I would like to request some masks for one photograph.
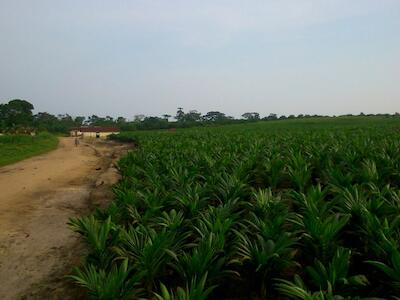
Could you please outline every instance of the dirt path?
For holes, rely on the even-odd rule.
[[[69,286],[63,278],[71,269],[72,265],[78,263],[85,248],[79,237],[70,230],[66,224],[70,217],[81,215],[88,213],[93,201],[97,203],[103,203],[110,198],[110,186],[118,180],[118,174],[112,163],[123,153],[127,152],[128,146],[109,142],[100,142],[92,144],[82,143],[75,148],[73,138],[61,138],[59,148],[47,154],[31,158],[12,165],[0,168],[0,299],[74,299],[74,295],[69,291],[66,296],[65,290]]]

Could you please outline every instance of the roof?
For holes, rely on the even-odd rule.
[[[74,131],[74,130],[82,132],[120,132],[120,130],[118,128],[112,127],[91,126],[86,126],[84,127],[80,127],[72,128],[70,129]]]

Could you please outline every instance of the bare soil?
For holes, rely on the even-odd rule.
[[[0,168],[0,299],[79,299],[81,291],[64,278],[85,254],[86,248],[80,236],[70,230],[67,224],[69,218],[88,214],[94,206],[105,206],[112,197],[111,186],[118,181],[119,175],[114,165],[118,158],[129,150],[129,145],[105,141],[81,142],[79,146],[75,147],[73,138],[61,138],[58,149],[46,154],[38,156],[7,166]]]

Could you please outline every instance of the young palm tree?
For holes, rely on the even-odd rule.
[[[205,209],[208,203],[209,197],[205,195],[205,189],[199,184],[192,185],[183,187],[181,191],[177,191],[175,198],[177,207],[183,210],[187,218],[191,218],[196,216],[204,209]]]
[[[386,264],[382,262],[378,261],[368,261],[366,262],[374,266],[386,275],[391,281],[391,286],[396,294],[400,293],[400,252],[396,249],[394,249],[391,254],[390,260]]]
[[[172,231],[176,231],[180,230],[183,226],[185,219],[184,220],[184,215],[182,211],[178,211],[178,212],[174,209],[173,209],[168,212],[164,211],[163,211],[160,217],[157,218],[157,225],[161,226],[167,229]]]
[[[227,173],[223,173],[216,179],[218,180],[215,189],[215,196],[221,203],[225,203],[237,201],[237,199],[243,199],[248,195],[249,191],[247,184],[239,178],[233,175]]]
[[[236,274],[236,273],[228,269],[232,263],[230,260],[230,255],[224,252],[222,246],[223,246],[225,237],[211,233],[209,235],[204,237],[197,245],[194,245],[191,252],[185,251],[175,258],[173,265],[179,275],[186,281],[197,276],[201,276],[202,277],[208,274],[209,281],[214,283],[226,276]]]
[[[323,218],[316,214],[312,213],[308,213],[303,216],[302,220],[302,224],[304,232],[303,237],[303,249],[312,257],[318,257],[323,263],[327,263],[329,258],[335,251],[338,244],[339,244],[337,239],[342,228],[346,225],[350,218],[350,215],[340,215],[336,214]]]
[[[286,281],[288,280],[278,279],[279,283],[275,285],[277,290],[284,295],[285,295],[292,299],[305,300],[334,300],[335,298],[333,295],[331,286],[330,285],[327,294],[322,291],[313,292],[309,291],[304,283],[298,274],[294,276],[294,282]]]
[[[119,266],[114,265],[109,272],[101,269],[99,270],[93,265],[89,265],[81,270],[77,268],[74,269],[74,274],[69,276],[68,277],[74,280],[78,284],[88,289],[89,294],[91,299],[95,300],[99,300],[122,299],[120,300],[137,298],[143,294],[143,290],[139,286],[140,276],[134,274],[128,264],[128,260],[125,258]]]
[[[291,299],[304,300],[385,300],[381,298],[371,297],[364,298],[356,296],[356,297],[352,296],[344,297],[340,295],[335,294],[331,285],[328,283],[326,290],[321,290],[313,292],[309,290],[305,284],[299,276],[295,274],[294,278],[294,282],[289,281],[281,279],[278,279],[278,283],[275,285],[277,290],[282,294],[287,296]]]
[[[253,235],[236,231],[237,239],[237,255],[240,262],[245,265],[249,265],[259,284],[261,297],[264,299],[267,295],[267,291],[268,281],[274,277],[280,275],[280,273],[288,268],[296,265],[294,258],[295,253],[294,248],[296,241],[289,233],[281,232],[281,235],[275,240],[266,238],[259,234]]]
[[[206,288],[207,273],[198,281],[195,276],[191,281],[190,285],[187,284],[185,289],[178,287],[176,293],[168,290],[164,284],[160,283],[161,294],[154,293],[158,300],[206,300],[211,293],[215,288],[217,286],[213,286]]]
[[[69,224],[74,231],[78,232],[84,236],[92,251],[89,256],[88,261],[92,263],[95,263],[104,268],[108,266],[113,258],[113,255],[109,248],[114,242],[118,236],[118,229],[116,225],[111,222],[111,217],[108,217],[105,222],[98,221],[92,214],[91,216],[79,218],[71,218],[68,224]]]
[[[299,229],[303,231],[302,242],[302,248],[304,252],[309,258],[316,257],[324,263],[328,263],[328,259],[335,253],[338,242],[338,238],[341,231],[348,222],[350,218],[351,214],[344,214],[334,213],[333,210],[334,203],[325,200],[327,190],[322,190],[320,186],[318,185],[314,187],[311,187],[306,195],[302,193],[291,193],[294,202],[299,206],[301,214],[298,214],[294,220]]]
[[[264,166],[265,174],[265,182],[267,182],[268,186],[274,190],[278,188],[279,184],[283,181],[284,177],[285,165],[285,159],[278,153],[274,153],[274,155],[265,159],[265,160],[260,163]]]
[[[178,252],[181,246],[182,242],[181,236],[173,232],[167,231],[156,232],[155,230],[141,226],[127,230],[121,230],[120,236],[119,245],[114,247],[114,251],[122,258],[128,258],[133,268],[143,279],[145,283],[148,295],[151,295],[156,278],[163,274],[167,265],[173,258],[177,258]]]
[[[348,172],[342,168],[335,166],[330,166],[325,172],[326,180],[330,186],[339,187],[349,187],[354,181],[354,175],[352,172]]]
[[[327,290],[329,286],[337,293],[345,292],[346,288],[350,287],[359,286],[365,286],[369,283],[365,275],[354,275],[350,276],[348,275],[349,271],[351,251],[347,249],[339,247],[336,252],[331,261],[327,266],[317,259],[314,261],[314,266],[310,266],[306,267],[306,271],[310,276],[313,283],[316,287],[322,290]]]
[[[294,185],[298,191],[303,192],[306,188],[311,179],[312,167],[306,160],[301,153],[297,153],[291,152],[288,168],[288,173]]]

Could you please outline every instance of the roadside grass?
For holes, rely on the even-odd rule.
[[[58,140],[56,136],[48,133],[41,133],[36,136],[20,135],[6,135],[0,136],[0,167],[17,162],[24,159],[37,155],[45,153],[56,148],[58,144]]]

